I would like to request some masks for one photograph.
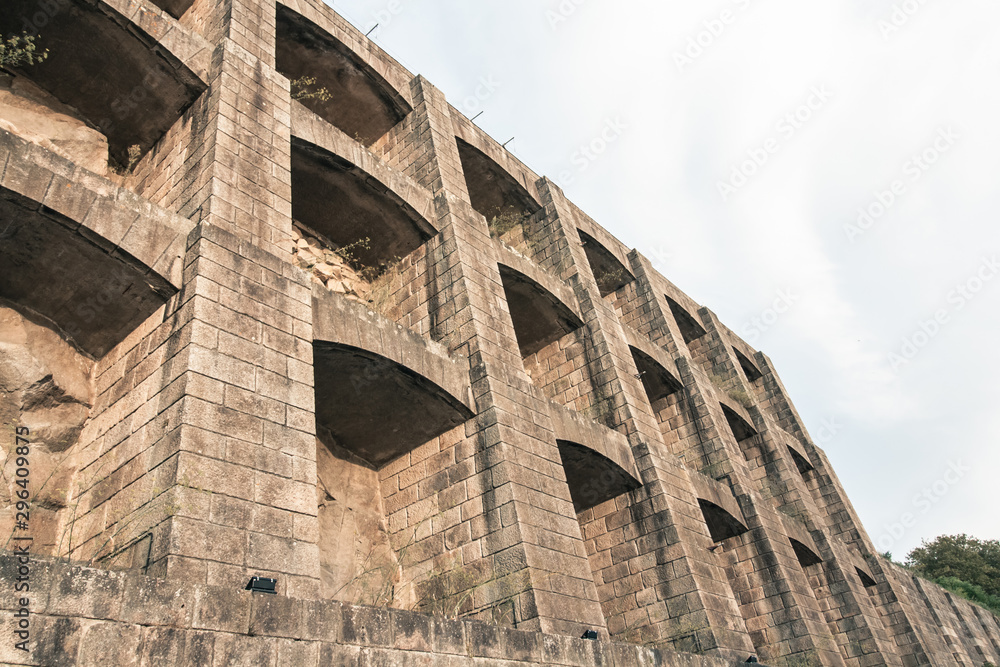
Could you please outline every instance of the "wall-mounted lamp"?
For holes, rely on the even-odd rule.
[[[276,595],[276,579],[253,576],[249,581],[244,590],[249,590],[252,592],[262,593]]]

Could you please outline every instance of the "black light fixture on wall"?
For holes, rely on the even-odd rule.
[[[277,579],[253,576],[249,581],[244,590],[248,590],[252,592],[262,593],[276,595],[276,580]]]

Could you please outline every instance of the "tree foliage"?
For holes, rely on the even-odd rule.
[[[1000,540],[981,540],[964,534],[941,536],[930,542],[924,541],[921,547],[912,550],[907,557],[907,566],[912,568],[916,573],[933,580],[945,578],[959,580],[980,589],[987,595],[993,597],[1000,597]]]

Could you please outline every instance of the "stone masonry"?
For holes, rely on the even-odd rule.
[[[0,72],[0,402],[3,460],[0,569],[1,663],[23,665],[657,665],[704,667],[743,664],[750,654],[773,666],[966,666],[1000,664],[1000,621],[990,613],[880,558],[821,448],[811,438],[767,356],[751,347],[573,204],[553,182],[535,174],[457,111],[429,81],[404,69],[320,0],[8,0],[0,10],[0,34],[37,33],[47,61]],[[254,576],[276,579],[276,596],[244,590]]]

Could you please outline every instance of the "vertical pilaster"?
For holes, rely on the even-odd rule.
[[[255,246],[282,257],[278,243],[291,238],[291,94],[288,80],[275,70],[276,3],[259,0],[199,0],[188,12],[198,17],[197,27],[215,48],[208,76],[208,90],[137,167],[132,179],[136,191],[192,219],[218,226]]]
[[[418,76],[413,83],[414,112],[381,145],[389,164],[405,165],[406,172],[435,195],[437,236],[428,243],[430,336],[470,359],[473,392],[479,412],[466,428],[467,441],[475,448],[475,488],[482,490],[482,517],[472,523],[484,567],[466,565],[466,587],[476,590],[474,614],[508,600],[514,603],[514,622],[520,627],[577,635],[589,627],[603,631],[604,624],[579,527],[574,518],[572,503],[544,399],[537,393],[524,372],[499,273],[496,255],[485,219],[471,207],[450,117],[450,110],[442,94]]]

